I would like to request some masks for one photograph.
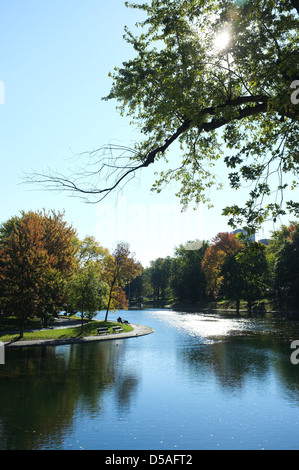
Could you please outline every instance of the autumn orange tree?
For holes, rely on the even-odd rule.
[[[78,243],[75,230],[63,220],[63,214],[52,212],[31,212],[22,213],[20,217],[14,217],[10,219],[0,227],[0,283],[1,307],[6,315],[12,314],[18,318],[20,323],[20,338],[22,338],[26,319],[33,316],[44,317],[48,314],[53,314],[57,309],[61,308],[65,299],[65,283],[68,276],[76,266],[76,260],[75,255],[78,248]]]
[[[216,237],[212,240],[212,244],[206,250],[202,264],[202,268],[206,276],[207,290],[207,294],[210,294],[216,298],[219,292],[223,278],[221,271],[227,257],[236,254],[243,246],[242,242],[234,234],[224,233],[218,233]]]
[[[105,280],[109,287],[108,294],[108,298],[105,321],[107,321],[109,310],[115,310],[119,308],[127,308],[128,304],[123,288],[140,274],[141,274],[142,270],[141,264],[135,260],[130,252],[129,245],[123,242],[119,242],[113,254],[107,257],[106,259]]]
[[[247,306],[250,313],[254,302],[261,297],[265,291],[268,275],[268,265],[265,253],[265,246],[258,242],[250,241],[246,235],[240,238],[234,234],[224,233],[220,233],[214,238],[213,242],[206,251],[202,265],[206,277],[207,285],[207,293],[213,295],[214,298],[221,296],[236,301],[236,310],[239,314],[240,302],[241,299],[247,301]]]

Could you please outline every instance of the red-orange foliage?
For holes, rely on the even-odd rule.
[[[237,253],[243,246],[242,242],[237,238],[235,234],[231,234],[227,232],[219,233],[212,241],[212,243],[206,250],[202,264],[202,268],[206,276],[207,288],[207,294],[211,294],[215,297],[217,297],[221,284],[223,278],[220,273],[224,262],[227,256]]]
[[[142,273],[142,267],[139,263],[135,261],[130,252],[128,244],[121,242],[117,246],[112,256],[111,255],[106,258],[105,280],[109,287],[109,295],[105,321],[108,317],[109,309],[114,310],[118,308],[127,308],[128,303],[123,289],[126,285]]]
[[[1,227],[0,252],[0,294],[1,306],[6,313],[12,313],[20,319],[20,334],[22,338],[25,319],[34,315],[43,316],[46,312],[61,306],[63,300],[65,276],[75,268],[75,254],[77,249],[75,241],[75,231],[64,222],[61,214],[28,212],[19,217],[12,218]]]

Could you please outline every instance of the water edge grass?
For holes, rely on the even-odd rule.
[[[92,336],[98,335],[97,328],[104,327],[109,327],[109,334],[113,334],[112,326],[120,326],[124,332],[129,332],[133,330],[133,327],[129,324],[122,324],[115,322],[95,320],[92,320],[84,324],[83,333],[81,333],[81,325],[65,328],[55,328],[55,326],[46,328],[35,329],[32,331],[25,331],[23,337],[18,341],[27,341],[46,340],[50,339],[55,340],[61,340]],[[0,331],[0,341],[4,342],[10,342],[18,340],[19,334],[17,330],[13,332]]]

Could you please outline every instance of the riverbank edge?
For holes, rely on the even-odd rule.
[[[189,312],[197,312],[199,311],[205,313],[219,313],[223,312],[232,313],[236,313],[236,307],[233,301],[228,301],[226,302],[211,302],[203,304],[197,304],[175,303],[169,304],[164,306],[164,308],[173,310],[177,310]],[[285,308],[279,309],[269,303],[268,305],[263,302],[255,304],[252,309],[252,314],[264,314],[269,313],[273,314],[294,315],[299,315],[299,309],[289,308]],[[249,313],[248,307],[241,306],[239,310],[240,313]]]
[[[42,340],[8,342],[4,343],[5,348],[19,347],[46,346],[55,346],[73,344],[85,344],[89,342],[96,341],[107,341],[123,339],[140,337],[148,335],[154,333],[154,329],[148,326],[133,324],[129,323],[133,327],[133,331],[120,333],[104,334],[96,336],[90,336],[79,338],[50,339]]]

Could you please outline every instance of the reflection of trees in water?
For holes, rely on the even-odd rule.
[[[299,402],[299,366],[294,366],[290,360],[291,351],[290,346],[291,341],[281,340],[280,335],[260,332],[242,336],[228,336],[224,339],[220,339],[207,344],[200,344],[199,342],[197,347],[187,348],[182,352],[183,361],[187,361],[193,380],[197,379],[202,380],[206,374],[210,378],[212,373],[223,388],[240,393],[248,380],[266,380],[268,375],[273,371],[280,380],[280,386],[285,394],[295,402]]]
[[[87,413],[93,416],[101,414],[101,409],[104,405],[104,393],[115,384],[122,402],[129,406],[130,396],[137,384],[137,379],[128,377],[119,378],[116,373],[119,356],[119,348],[109,342],[105,344],[98,344],[73,345],[62,347],[47,347],[10,350],[5,364],[0,371],[0,449],[37,449],[44,447],[60,449],[62,436],[72,429],[74,413]]]
[[[122,412],[129,410],[132,398],[137,389],[139,382],[138,378],[135,374],[131,373],[125,373],[117,377],[115,385],[115,391],[117,396],[117,400],[119,408]]]
[[[133,398],[137,391],[138,386],[140,382],[139,372],[141,371],[135,367],[135,360],[133,365],[130,361],[130,357],[125,354],[126,342],[122,342],[120,345],[118,352],[119,352],[119,358],[121,357],[123,359],[118,361],[117,365],[118,367],[115,373],[114,387],[115,399],[116,405],[118,406],[118,410],[121,414],[126,413],[130,410],[131,403]]]

